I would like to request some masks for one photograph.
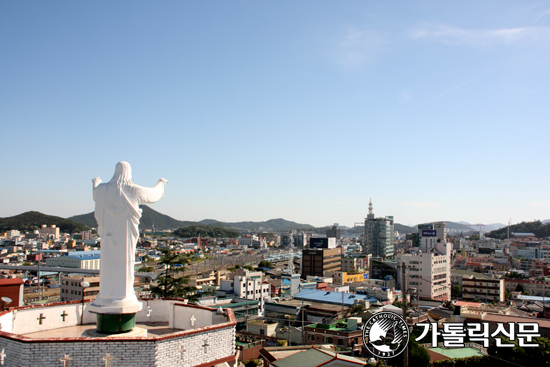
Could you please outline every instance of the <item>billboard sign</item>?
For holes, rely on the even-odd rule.
[[[431,224],[419,224],[418,227],[419,230],[432,230],[434,229],[434,225],[430,223]]]
[[[336,248],[336,238],[331,238],[321,237],[319,238],[310,238],[310,248],[322,248],[327,249],[332,248]]]
[[[436,237],[437,235],[437,231],[435,230],[422,230],[422,237]]]

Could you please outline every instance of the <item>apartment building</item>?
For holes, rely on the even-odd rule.
[[[262,282],[262,271],[255,272],[244,269],[239,269],[233,273],[227,275],[227,280],[220,280],[220,290],[236,296],[234,297],[250,300],[258,300],[260,303],[260,311],[263,312],[263,308],[264,302],[270,299],[270,284]]]
[[[400,255],[400,262],[404,262],[407,268],[407,288],[417,288],[419,299],[432,299],[440,301],[446,301],[451,299],[450,267],[451,263],[450,256],[452,248],[452,243],[436,242],[435,247],[425,253],[403,254]]]
[[[85,299],[86,300],[91,300],[95,299],[100,290],[99,283],[99,277],[83,277],[67,276],[61,275],[60,280],[61,285],[60,288],[60,299],[62,302],[66,302]],[[82,285],[83,282],[88,282],[91,286],[84,288]],[[82,296],[84,291],[84,297]]]
[[[462,281],[463,296],[464,300],[471,300],[478,299],[487,302],[505,302],[505,290],[504,279],[477,279],[473,277],[468,278],[463,278]]]
[[[311,249],[306,249],[302,250],[301,272],[302,278],[306,278],[308,276],[315,276],[322,277],[326,271],[341,271],[341,264],[342,248],[313,248]]]

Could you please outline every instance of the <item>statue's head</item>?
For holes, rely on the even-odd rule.
[[[122,161],[117,163],[114,175],[110,182],[116,182],[120,184],[131,184],[131,167],[129,163],[124,161]]]

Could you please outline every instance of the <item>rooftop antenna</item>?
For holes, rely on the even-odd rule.
[[[372,215],[373,213],[373,207],[372,200],[370,197],[369,208],[369,215]]]

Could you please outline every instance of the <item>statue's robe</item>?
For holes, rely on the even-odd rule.
[[[100,283],[101,289],[92,305],[102,307],[122,307],[124,312],[131,312],[140,305],[134,292],[135,249],[139,236],[139,223],[142,211],[138,205],[153,203],[162,198],[164,193],[164,185],[161,181],[151,188],[146,188],[133,184],[122,184],[112,181],[98,185],[92,190],[95,203],[95,215],[98,225],[98,231],[101,241]]]

